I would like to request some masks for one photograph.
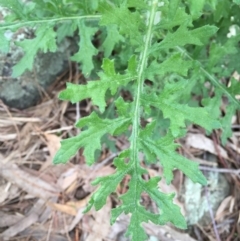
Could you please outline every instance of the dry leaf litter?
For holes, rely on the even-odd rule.
[[[121,216],[114,225],[110,227],[110,209],[119,203],[117,197],[127,190],[128,176],[124,179],[123,183],[109,199],[103,209],[97,212],[93,210],[86,214],[82,213],[95,187],[91,187],[91,181],[97,177],[107,175],[114,172],[111,162],[116,155],[104,147],[98,162],[92,168],[86,165],[81,151],[66,165],[52,165],[53,158],[60,145],[62,139],[76,135],[79,131],[74,128],[75,121],[79,117],[88,115],[93,108],[90,101],[84,101],[79,105],[73,105],[58,100],[57,95],[64,88],[66,81],[75,82],[83,77],[77,72],[73,75],[72,66],[69,72],[62,75],[51,87],[37,106],[21,111],[9,108],[1,102],[0,109],[0,240],[39,241],[73,241],[130,240],[123,236],[129,221],[129,216]],[[220,133],[215,132],[210,136],[206,136],[203,130],[190,126],[189,133],[185,139],[179,140],[182,145],[178,152],[199,163],[201,169],[208,177],[209,185],[205,188],[193,183],[176,170],[174,182],[169,186],[162,179],[158,186],[165,192],[177,192],[175,203],[180,206],[190,225],[186,233],[180,231],[169,225],[161,227],[149,223],[144,225],[150,240],[174,241],[215,240],[240,240],[240,217],[239,206],[240,194],[239,189],[240,157],[239,136],[240,132],[239,115],[233,119],[233,136],[224,148],[219,140]],[[149,177],[161,175],[162,171],[160,165],[148,166]],[[157,212],[156,206],[148,197],[143,195],[142,201],[145,206],[153,211]],[[116,147],[119,152],[128,145],[126,138],[121,137],[116,140]]]

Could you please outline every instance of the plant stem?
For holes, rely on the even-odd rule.
[[[3,30],[15,28],[28,25],[37,24],[49,23],[53,22],[57,22],[73,20],[79,20],[83,19],[88,20],[99,20],[101,17],[101,15],[86,15],[82,16],[71,16],[67,17],[51,18],[36,20],[25,21],[21,22],[17,22],[15,23],[2,25],[0,28],[0,30]]]
[[[201,63],[200,62],[200,61],[195,60],[199,64],[201,72],[210,80],[212,84],[224,93],[236,106],[240,107],[240,104],[238,100],[233,96],[229,93],[225,86],[220,83],[214,76],[215,75],[210,74],[207,70],[203,68]],[[187,51],[182,48],[178,46],[176,48],[179,52],[183,54],[189,59],[192,61],[194,61],[194,59],[187,53]]]
[[[136,179],[137,177],[137,171],[139,163],[138,158],[138,150],[137,143],[140,127],[141,107],[140,103],[140,99],[142,92],[144,81],[144,71],[146,67],[148,59],[148,50],[151,44],[152,34],[152,30],[154,23],[155,15],[157,10],[158,4],[158,0],[153,0],[151,3],[151,10],[148,22],[147,31],[146,37],[145,35],[144,38],[144,42],[145,40],[144,48],[143,52],[140,54],[140,58],[138,67],[137,86],[137,90],[135,96],[135,102],[133,119],[133,123],[131,141],[132,157],[134,168],[134,175]],[[135,189],[135,200],[136,204],[135,206],[137,209],[137,186]]]

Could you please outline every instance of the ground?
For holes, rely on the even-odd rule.
[[[79,117],[88,115],[93,108],[90,101],[84,101],[79,106],[58,100],[57,95],[65,86],[66,81],[73,82],[77,79],[81,79],[81,74],[73,67],[59,78],[55,82],[46,92],[42,93],[43,98],[36,106],[21,111],[7,107],[4,103],[0,102],[0,235],[0,239],[28,241],[33,240],[66,241],[126,240],[122,235],[127,228],[129,216],[121,216],[115,225],[110,226],[110,209],[118,204],[118,196],[127,190],[128,179],[126,178],[107,202],[103,209],[97,212],[93,210],[85,215],[81,214],[95,187],[91,186],[91,181],[98,176],[102,176],[115,172],[111,162],[116,155],[104,146],[97,164],[92,167],[86,165],[81,151],[66,165],[53,165],[52,160],[60,145],[60,140],[77,134],[78,130],[74,128],[75,121]],[[239,213],[239,189],[240,185],[239,176],[240,157],[239,138],[239,118],[237,114],[233,119],[233,136],[228,142],[226,146],[221,145],[218,132],[214,132],[211,136],[207,137],[204,131],[195,126],[190,127],[188,137],[179,141],[182,145],[179,152],[191,159],[200,163],[200,167],[203,171],[217,174],[222,173],[227,184],[227,192],[221,197],[215,210],[208,204],[208,221],[199,221],[196,225],[191,225],[185,233],[171,226],[157,227],[152,224],[144,225],[151,240],[173,241],[178,240],[188,241],[201,240],[240,240]],[[187,193],[186,180],[181,172],[175,171],[175,181],[169,186],[163,182],[159,183],[163,191],[170,192],[176,191],[179,198],[175,200],[181,208],[183,213],[187,215],[190,203],[186,208]],[[210,183],[206,190],[199,188],[203,198],[202,202],[211,203],[213,193]],[[161,168],[157,166],[148,166],[149,176],[161,175]],[[118,151],[128,144],[126,138],[121,137],[116,140],[116,147]],[[148,208],[154,211],[156,207],[147,196],[143,196],[143,204]],[[196,186],[190,193],[196,196]],[[214,191],[220,186],[216,181]],[[193,206],[194,209],[200,210],[200,207]],[[210,155],[213,160],[209,160]]]

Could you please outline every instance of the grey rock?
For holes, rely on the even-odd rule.
[[[56,53],[38,53],[35,59],[32,71],[25,71],[24,74],[17,78],[11,78],[13,67],[23,55],[22,49],[14,45],[12,45],[8,54],[4,54],[0,52],[0,98],[4,103],[10,107],[20,109],[25,109],[32,106],[36,105],[39,100],[40,100],[42,91],[47,89],[56,79],[60,75],[68,68],[68,56],[76,50],[76,44],[72,41],[65,39],[58,49]]]
[[[211,218],[209,210],[212,210],[214,217],[220,204],[226,196],[228,196],[230,189],[229,185],[224,175],[220,173],[216,172],[207,172],[206,175],[208,182],[207,187],[204,187],[197,183],[194,183],[188,178],[185,179],[184,188],[182,198],[184,200],[184,204],[186,212],[186,217],[188,224],[192,225],[194,224],[207,225],[211,223]]]

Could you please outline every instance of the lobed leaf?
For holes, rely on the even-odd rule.
[[[101,149],[101,139],[104,135],[108,133],[113,135],[117,129],[119,133],[119,127],[123,132],[128,127],[130,122],[130,118],[119,117],[113,120],[109,119],[100,119],[94,111],[90,116],[83,118],[76,124],[77,127],[81,127],[88,126],[88,129],[81,132],[78,136],[74,137],[61,141],[61,147],[56,154],[53,161],[54,164],[62,163],[66,163],[71,157],[75,155],[80,148],[84,147],[84,151],[83,154],[86,158],[87,163],[90,165],[94,163],[94,159],[95,151]]]
[[[90,27],[85,24],[83,20],[80,20],[78,25],[79,31],[79,40],[80,38],[79,44],[79,48],[78,52],[71,57],[71,60],[78,62],[82,64],[82,71],[85,76],[89,76],[91,72],[94,68],[93,60],[93,56],[97,55],[98,51],[93,45],[92,43],[92,39],[94,35],[97,31],[99,29],[92,27]]]
[[[180,0],[174,0],[169,2],[168,6],[165,6],[162,11],[164,16],[159,24],[159,25],[156,26],[156,29],[165,29],[172,30],[173,27],[179,26],[183,23],[190,27],[192,26],[192,17],[186,13],[185,9],[182,7],[180,7]]]
[[[15,14],[17,18],[23,20],[27,18],[27,17],[24,13],[26,8],[24,8],[24,4],[21,1],[17,0],[0,0],[0,6],[7,8],[9,10]]]
[[[151,178],[148,182],[143,184],[145,190],[149,195],[155,202],[159,208],[160,210],[160,214],[156,215],[154,219],[150,219],[153,223],[161,225],[167,224],[165,223],[170,222],[180,229],[186,229],[187,227],[186,221],[181,213],[180,209],[177,205],[173,203],[173,199],[175,195],[174,193],[169,194],[163,193],[158,190],[158,185],[159,179],[160,178],[156,177],[155,178]]]
[[[207,78],[217,89],[217,90],[222,92],[222,93],[226,95],[231,102],[236,108],[240,108],[240,102],[236,99],[234,95],[232,95],[229,91],[215,76],[205,69],[201,63],[197,60],[195,60],[196,64],[200,66],[199,67],[201,71]],[[180,52],[193,61],[194,61],[192,57],[184,50],[180,47],[177,47],[178,51]],[[231,50],[234,54],[235,48],[235,47],[232,47]],[[210,62],[210,64],[212,60],[212,56],[211,55]],[[222,48],[219,53],[222,54]],[[214,57],[213,58],[214,60]]]
[[[155,59],[146,70],[146,78],[154,81],[155,77],[155,75],[159,75],[159,77],[161,77],[168,73],[176,73],[183,76],[187,76],[188,72],[188,70],[192,67],[193,63],[190,61],[184,61],[180,53],[176,53],[167,58],[166,60],[159,64]]]
[[[122,33],[130,37],[130,40],[135,42],[136,43],[142,43],[142,35],[140,31],[144,29],[145,25],[143,25],[141,16],[140,16],[139,12],[135,12],[135,13],[130,12],[127,6],[128,5],[122,4],[118,7],[115,6],[109,2],[105,1],[99,4],[99,11],[102,15],[102,17],[100,23],[101,26],[115,24],[120,30],[121,35]]]
[[[63,91],[59,94],[59,98],[63,100],[68,100],[74,103],[82,100],[87,98],[91,98],[94,105],[99,106],[101,112],[103,112],[106,106],[105,95],[108,89],[110,89],[112,95],[114,95],[119,87],[127,85],[135,76],[129,71],[124,75],[116,74],[114,67],[114,62],[108,59],[104,59],[102,69],[103,67],[104,72],[99,74],[101,81],[90,81],[85,85],[80,85],[69,83],[67,83],[67,89]],[[134,57],[132,57],[129,62],[129,66],[135,66],[134,68],[136,69],[136,61]]]
[[[114,164],[116,168],[116,170],[114,174],[106,176],[107,177],[100,177],[96,179],[91,183],[94,185],[100,184],[101,185],[93,195],[92,195],[90,200],[84,212],[88,211],[94,206],[96,210],[98,210],[102,208],[102,206],[106,204],[106,200],[109,195],[116,190],[117,187],[122,180],[128,172],[129,173],[132,169],[132,168],[131,164],[127,163],[125,163],[125,159],[130,156],[129,155],[129,150],[125,150],[125,151],[121,153],[118,157],[114,159]]]
[[[24,49],[25,55],[14,68],[13,75],[17,76],[32,68],[34,58],[38,52],[56,51],[56,37],[59,42],[68,35],[72,36],[77,28],[79,29],[79,50],[71,59],[80,63],[84,76],[89,76],[94,68],[93,58],[102,50],[105,57],[114,58],[122,64],[118,67],[120,74],[115,71],[114,60],[104,59],[98,81],[88,81],[86,85],[67,84],[67,89],[60,93],[59,98],[75,103],[90,97],[94,106],[98,106],[103,116],[109,94],[114,95],[111,100],[112,118],[102,118],[94,112],[89,116],[79,120],[75,126],[83,129],[79,135],[62,141],[61,146],[54,159],[54,163],[65,163],[81,148],[88,164],[93,164],[96,151],[101,149],[102,138],[108,135],[119,135],[127,130],[132,132],[129,149],[124,150],[114,161],[116,169],[114,174],[96,179],[92,184],[100,186],[93,195],[85,211],[90,210],[93,206],[97,211],[105,204],[108,196],[115,191],[126,175],[131,177],[128,187],[128,191],[120,197],[121,204],[112,210],[111,222],[113,223],[121,213],[131,214],[130,224],[126,233],[135,241],[142,241],[148,239],[141,224],[150,221],[156,224],[163,225],[169,222],[182,230],[187,227],[179,207],[173,203],[174,194],[163,194],[158,187],[159,177],[143,180],[147,171],[143,168],[139,159],[139,152],[143,153],[147,162],[156,163],[158,159],[163,168],[163,176],[169,184],[173,178],[173,171],[177,168],[195,182],[206,185],[206,179],[198,168],[198,164],[187,159],[176,152],[177,145],[175,139],[185,134],[187,121],[201,126],[209,132],[216,128],[229,125],[232,116],[239,106],[239,101],[235,98],[239,93],[239,82],[231,80],[232,87],[226,88],[220,80],[230,76],[239,67],[237,63],[239,38],[239,34],[224,41],[231,25],[239,25],[239,19],[236,8],[230,1],[204,0],[195,1],[165,0],[161,2],[156,0],[149,1],[127,0],[102,1],[52,0],[45,1],[37,0],[25,3],[19,0],[0,1],[0,5],[9,9],[11,13],[0,28],[1,51],[8,52],[9,43],[3,35],[7,29],[16,30],[24,25],[36,28],[36,36],[32,39],[27,39],[17,44]],[[160,212],[153,214],[141,204],[142,194],[147,194],[157,205]],[[202,107],[191,107],[186,102],[190,100],[194,84],[198,90],[197,95],[203,95]],[[217,122],[221,112],[215,107],[221,105],[222,93],[228,96],[230,103],[222,120]],[[105,29],[99,36],[107,36],[99,49],[91,43],[98,30],[103,31],[103,25]],[[162,137],[158,136],[160,123],[158,115],[162,115],[170,124],[160,132],[167,134]],[[208,98],[210,92],[203,84],[209,80],[220,90],[214,90],[215,97]],[[134,101],[122,98],[115,95],[122,88],[127,88]],[[224,143],[230,135],[231,128],[227,128],[221,137]],[[99,29],[85,19],[100,19]],[[134,53],[138,55],[130,58],[126,72],[127,57]],[[151,123],[145,126],[140,122],[146,120]],[[119,42],[124,44],[119,48],[115,48]],[[207,78],[198,77],[202,72]],[[158,126],[151,120],[156,118]],[[197,106],[196,100],[191,105]],[[213,37],[210,43],[209,37]],[[192,52],[192,58],[188,52]],[[145,80],[151,80],[150,84]],[[157,114],[153,113],[157,108]],[[239,4],[238,0],[233,3]],[[187,76],[188,80],[182,78]],[[214,36],[218,30],[218,35]]]
[[[204,5],[205,5],[205,1],[207,0],[200,0],[196,1],[192,0],[188,0],[189,4],[190,11],[193,18],[195,19],[199,18],[202,14]]]
[[[142,222],[146,222],[150,221],[156,224],[163,225],[169,222],[180,228],[185,229],[186,227],[186,223],[182,215],[178,206],[173,203],[174,194],[165,194],[159,191],[157,186],[160,179],[159,177],[150,179],[147,183],[141,179],[141,175],[146,171],[140,167],[132,170],[131,175],[131,179],[127,193],[121,196],[122,204],[116,208],[112,209],[112,214],[111,223],[114,223],[118,216],[122,213],[126,214],[130,213],[132,214],[126,235],[131,236],[131,239],[135,241],[140,240],[146,240],[146,235],[142,226]],[[159,209],[159,214],[154,214],[148,211],[140,204],[141,196],[142,192],[146,192],[156,203]]]
[[[57,51],[57,47],[55,39],[56,37],[56,33],[51,25],[47,25],[49,26],[41,26],[37,29],[36,33],[36,37],[33,39],[26,39],[20,42],[16,43],[18,46],[22,47],[25,53],[25,54],[21,59],[13,68],[13,72],[12,76],[15,77],[20,76],[26,70],[31,70],[33,65],[34,59],[38,51],[41,50],[45,53],[48,51],[53,52]]]
[[[159,96],[154,94],[150,95],[146,95],[146,94],[142,96],[142,102],[145,105],[149,105],[153,106],[162,110],[164,117],[170,119],[170,130],[174,137],[178,137],[181,132],[181,128],[186,126],[185,120],[188,120],[203,127],[210,132],[215,128],[221,128],[221,124],[214,118],[208,112],[205,108],[201,107],[190,107],[185,104],[179,104],[176,100],[180,95],[181,92],[184,91],[184,86],[187,84],[183,81],[179,81],[178,83],[169,83],[165,85],[163,90]]]
[[[149,53],[150,53],[161,50],[165,50],[169,49],[174,48],[177,46],[184,46],[188,44],[197,45],[203,45],[206,40],[211,36],[217,32],[218,28],[214,26],[210,26],[208,25],[192,30],[188,30],[187,27],[187,23],[184,23],[173,33],[168,32],[168,33],[163,40],[159,43],[153,45],[150,49]]]
[[[120,35],[116,25],[111,25],[106,27],[107,32],[107,36],[102,45],[104,51],[104,55],[105,57],[109,57],[114,49],[115,45],[121,41],[122,42],[124,42],[124,37]]]
[[[172,181],[173,177],[173,170],[176,168],[182,171],[186,175],[194,182],[202,183],[201,184],[206,186],[206,179],[202,173],[198,168],[198,164],[176,153],[175,149],[179,146],[174,143],[173,135],[169,134],[155,142],[145,135],[143,130],[141,134],[141,139],[139,139],[139,145],[142,150],[147,154],[146,157],[149,157],[148,153],[151,153],[151,159],[154,155],[159,159],[162,166],[163,166],[163,170],[164,176],[168,184]]]

